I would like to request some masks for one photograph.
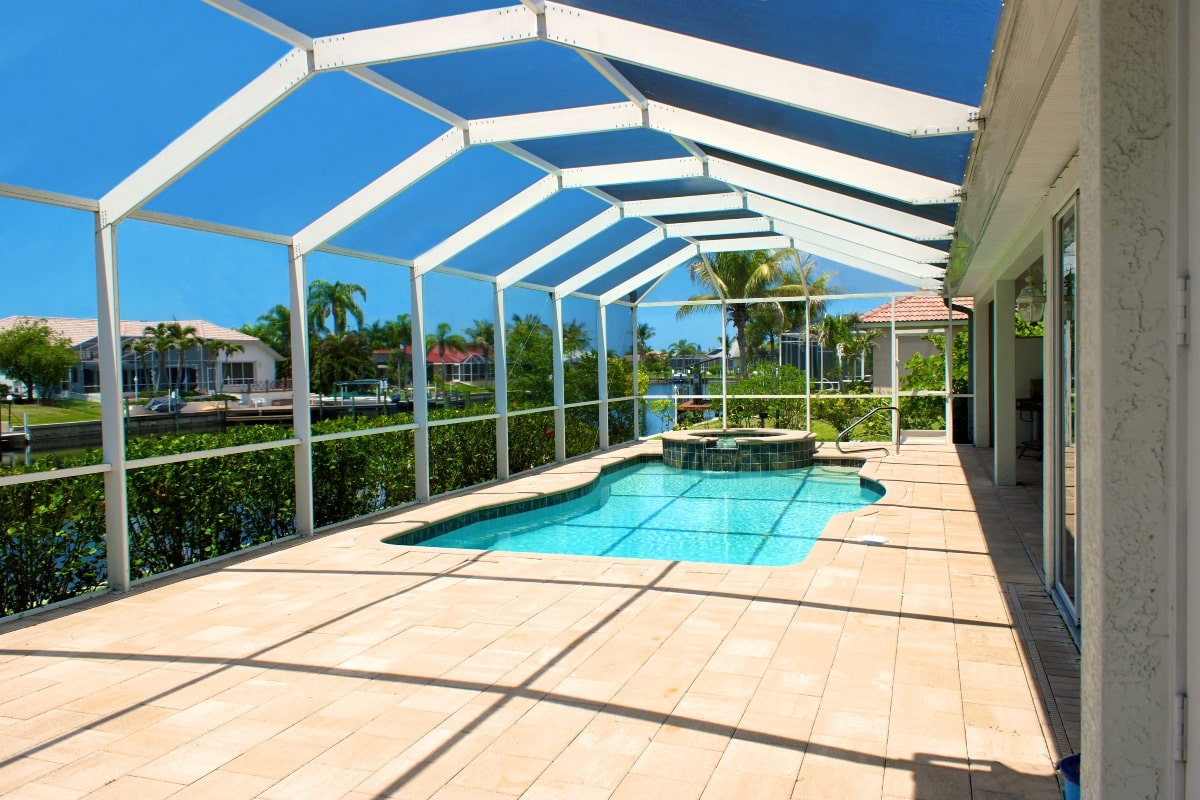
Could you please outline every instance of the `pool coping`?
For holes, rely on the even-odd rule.
[[[425,541],[473,523],[563,503],[592,491],[600,477],[606,473],[638,463],[662,462],[662,445],[658,439],[623,445],[606,451],[559,464],[554,464],[496,483],[468,490],[415,507],[411,506],[377,518],[362,526],[378,546],[403,552],[405,548],[422,547]],[[897,504],[906,493],[902,486],[876,478],[877,465],[882,459],[877,455],[872,458],[837,452],[822,453],[819,447],[814,457],[814,465],[857,468],[860,479],[881,491],[882,495],[877,501],[862,508],[832,516],[820,534],[809,556],[794,565],[757,568],[784,569],[830,560],[834,553],[823,554],[822,541],[841,543],[846,540],[854,519],[879,513],[880,507]],[[464,548],[436,548],[448,552],[478,553],[487,551]],[[539,552],[539,556],[590,557]],[[604,556],[631,561],[654,560]],[[402,540],[408,536],[421,537],[410,541]]]

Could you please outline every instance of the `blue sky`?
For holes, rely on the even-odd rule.
[[[4,9],[0,31],[0,107],[21,109],[21,124],[0,126],[0,182],[96,199],[226,98],[287,52],[286,45],[200,2],[66,0],[55,4],[18,4]],[[318,75],[147,205],[151,209],[290,235],[447,129],[446,124],[369,88],[346,74]],[[121,316],[133,319],[201,318],[236,328],[288,299],[286,250],[281,246],[128,220],[118,227]],[[92,214],[0,198],[0,314],[94,317],[96,305]],[[473,148],[333,241],[411,259],[541,176],[541,171],[492,147]],[[452,259],[451,265],[495,274],[596,213],[596,199],[565,191],[528,216]],[[387,320],[410,310],[408,271],[380,263],[316,253],[309,261],[309,278],[358,283],[367,288],[366,320]],[[457,277],[431,276],[426,290],[428,327],[445,320],[458,330],[493,315],[490,285]],[[497,53],[484,51],[392,66],[394,77],[433,93],[442,70],[487,68]],[[720,334],[716,315],[675,322],[671,310],[645,309],[640,316],[658,331],[652,343],[661,347],[683,337],[710,347]],[[555,60],[555,80],[562,82],[581,69],[593,103],[607,100],[610,87],[563,50],[540,44],[514,46],[514,69],[525,69],[549,53]],[[594,156],[662,157],[661,146],[643,133],[596,138]],[[462,94],[434,97],[469,117],[493,113],[494,85],[483,78]],[[903,291],[905,286],[817,259],[846,292]],[[506,315],[533,313],[549,318],[549,300],[536,292],[511,292]],[[682,299],[696,293],[681,267],[654,293],[653,300]],[[621,223],[607,242],[637,236],[636,225]],[[586,304],[570,303],[565,316],[589,318]],[[863,311],[879,303],[860,300],[844,309]],[[555,153],[552,139],[542,144],[547,158]],[[100,59],[94,44],[107,42]],[[497,72],[494,84],[511,83]],[[522,103],[542,101],[532,93]]]

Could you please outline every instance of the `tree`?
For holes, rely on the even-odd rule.
[[[408,384],[408,369],[407,365],[408,357],[406,350],[412,343],[412,333],[411,318],[408,313],[397,315],[396,319],[385,324],[385,340],[394,361],[398,386],[403,387]]]
[[[139,390],[138,375],[144,373],[146,354],[152,349],[149,341],[146,338],[140,337],[128,341],[123,344],[124,349],[129,350],[133,358],[134,364],[134,373],[135,399]]]
[[[35,387],[43,398],[51,396],[58,384],[69,376],[70,368],[79,361],[78,356],[68,339],[55,333],[46,323],[45,319],[36,320],[25,318],[0,335],[0,371],[26,385],[27,399],[32,400]]]
[[[817,266],[809,254],[800,254],[800,259],[795,267],[784,271],[779,286],[781,295],[790,296],[821,296],[839,292],[842,288],[832,283],[833,275],[827,271],[814,276]],[[806,320],[806,306],[809,310],[808,319],[815,322],[826,313],[826,300],[806,300],[801,302],[780,303],[784,319],[784,330],[789,331],[803,330]]]
[[[656,333],[655,329],[647,323],[641,323],[636,326],[635,335],[639,355],[644,355],[648,349],[648,342]]]
[[[762,250],[718,253],[711,256],[702,255],[688,266],[692,281],[710,292],[689,298],[690,302],[718,300],[746,300],[761,298],[760,302],[773,295],[797,296],[804,293],[804,287],[798,284],[783,284],[784,274],[790,263],[800,263],[800,255],[791,248],[773,251]],[[755,302],[730,302],[725,306],[728,310],[728,322],[732,323],[741,354],[740,372],[744,378],[749,372],[749,350],[746,332]],[[683,318],[699,312],[711,312],[720,306],[687,304],[678,309],[677,318]]]
[[[839,390],[842,388],[844,358],[846,350],[846,345],[853,333],[852,326],[858,323],[858,318],[856,314],[836,315],[825,314],[821,317],[816,326],[816,341],[826,350],[834,352],[836,358]]]
[[[476,319],[471,326],[464,330],[469,346],[481,349],[489,357],[494,349],[495,337],[495,327],[493,322],[489,320],[480,320]]]
[[[308,291],[308,309],[310,336],[314,334],[324,334],[330,332],[326,324],[327,319],[333,318],[332,333],[339,337],[345,336],[349,316],[353,317],[361,330],[364,319],[363,311],[354,298],[359,295],[365,301],[367,297],[366,289],[356,283],[329,282],[322,280],[315,280],[310,283]]]
[[[443,385],[446,381],[447,375],[447,366],[445,360],[445,353],[448,348],[452,348],[461,352],[467,348],[467,341],[460,334],[454,334],[449,323],[442,322],[437,325],[434,333],[426,336],[426,352],[437,348],[441,369],[441,374]]]
[[[238,330],[258,339],[283,358],[276,365],[276,377],[291,377],[291,316],[289,308],[281,304],[277,304],[266,313],[258,317],[255,323],[242,325]]]
[[[212,354],[212,363],[214,366],[218,358],[223,354],[226,362],[230,354],[244,352],[244,346],[239,343],[234,343],[219,339],[215,339],[208,342],[206,351]],[[224,383],[224,375],[222,374],[217,390],[223,389]]]
[[[364,375],[374,375],[375,368],[369,347],[364,339],[353,333],[342,336],[329,334],[317,344],[313,354],[312,382],[314,389],[322,393],[331,391],[335,382],[359,379]]]
[[[564,356],[576,356],[590,348],[590,338],[586,326],[577,320],[571,320],[563,325],[563,350]]]
[[[669,345],[668,352],[671,357],[687,357],[701,354],[699,345],[684,338],[682,338],[676,342]]]

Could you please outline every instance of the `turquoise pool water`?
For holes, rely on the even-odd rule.
[[[653,462],[623,469],[601,477],[595,491],[561,504],[473,523],[420,543],[425,546],[520,552],[608,556],[781,567],[804,560],[831,516],[855,510],[878,500],[882,493],[861,484],[856,471],[819,467],[769,472],[709,472],[680,469]]]

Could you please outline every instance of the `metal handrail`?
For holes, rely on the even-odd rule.
[[[894,446],[896,455],[899,455],[900,441],[900,409],[895,406],[876,407],[853,422],[838,434],[835,440],[835,445],[838,452],[846,454],[856,454],[878,450],[891,454],[886,447],[869,447],[846,451],[842,446],[843,438],[859,425],[877,413],[884,411],[894,412],[895,416],[893,421],[895,434]]]

